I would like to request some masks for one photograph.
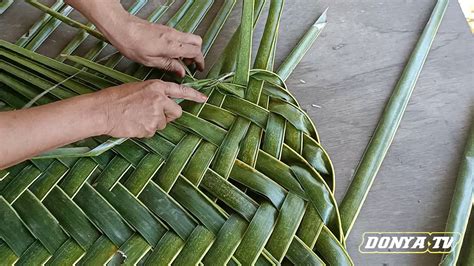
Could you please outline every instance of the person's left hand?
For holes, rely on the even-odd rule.
[[[200,36],[188,33],[184,33],[163,25],[153,24],[132,15],[126,14],[113,25],[115,26],[102,31],[107,38],[123,55],[132,60],[150,67],[155,67],[169,71],[174,72],[181,77],[185,77],[185,70],[180,60],[182,59],[185,64],[190,64],[195,63],[197,67],[201,72],[204,68],[204,58],[201,50],[202,40]]]

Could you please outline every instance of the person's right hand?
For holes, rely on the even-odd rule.
[[[163,130],[168,122],[172,121],[180,117],[182,113],[182,108],[172,99],[185,99],[203,103],[207,100],[207,96],[191,88],[182,85],[156,80],[142,81],[144,82],[129,83],[118,86],[105,89],[92,95],[92,97],[101,97],[104,103],[106,118],[105,128],[104,133],[113,137],[135,137],[139,138],[152,137],[157,130]]]
[[[124,12],[119,21],[113,25],[109,23],[100,26],[108,40],[124,55],[128,58],[149,67],[156,67],[167,71],[176,73],[180,77],[185,77],[185,69],[180,61],[181,58],[185,64],[189,65],[195,63],[199,71],[203,71],[205,66],[204,57],[201,51],[202,41],[200,36],[189,33],[181,32],[167,26],[158,24],[154,24]]]

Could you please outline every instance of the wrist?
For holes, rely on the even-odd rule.
[[[93,9],[98,11],[95,14],[88,16],[97,28],[109,41],[113,43],[117,41],[121,38],[122,32],[124,28],[128,23],[131,18],[131,16],[123,7],[120,3],[120,1],[112,0],[105,1],[91,1],[97,3],[97,7]]]
[[[80,121],[85,121],[85,125],[82,126],[87,129],[88,135],[93,136],[106,135],[109,131],[109,110],[108,99],[106,99],[106,95],[102,93],[92,93],[77,97],[80,102],[79,105],[83,115]]]

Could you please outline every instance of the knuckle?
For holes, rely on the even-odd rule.
[[[182,108],[180,108],[182,107],[178,105],[178,107],[176,111],[176,113],[177,117],[175,118],[178,118],[182,116],[183,112]]]
[[[166,86],[164,83],[158,80],[152,80],[154,81],[150,81],[147,86],[147,89],[155,93],[154,95],[158,97],[163,95],[163,87]]]
[[[158,123],[157,119],[151,118],[145,129],[147,132],[151,132],[154,131]]]
[[[156,127],[154,124],[155,123],[151,123],[147,125],[144,129],[144,134],[150,134],[154,132]]]
[[[147,135],[145,136],[149,138],[155,135],[155,130],[148,130],[145,135]]]
[[[165,68],[168,72],[169,71],[173,70],[174,67],[173,62],[173,61],[169,59],[166,61]]]
[[[159,86],[162,82],[160,80],[154,79],[153,80],[149,80],[145,81],[145,84],[146,88],[154,89],[158,87],[159,87]]]
[[[187,94],[188,92],[188,91],[187,87],[183,86],[184,85],[179,85],[179,90],[182,95],[183,96]]]
[[[164,94],[160,93],[157,93],[155,97],[155,100],[159,102],[164,102],[167,98]],[[154,107],[157,109],[154,109],[158,112],[162,111],[160,110],[162,109],[157,106]]]
[[[142,64],[147,67],[152,67],[154,66],[152,62],[150,60],[146,59],[142,61]]]
[[[148,85],[144,94],[144,98],[145,97],[150,100],[158,100],[162,98],[160,98],[163,94],[161,91],[161,86],[156,86],[159,84],[151,84],[149,85]]]
[[[162,130],[166,128],[166,122],[160,122],[157,127],[157,130]]]
[[[152,67],[155,63],[152,57],[148,56],[145,54],[142,54],[138,55],[137,58],[136,58],[138,62],[148,67]]]

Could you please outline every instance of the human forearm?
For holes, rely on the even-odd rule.
[[[41,153],[79,140],[98,135],[109,135],[113,137],[137,137],[141,138],[153,136],[157,130],[165,129],[167,123],[173,121],[182,115],[181,107],[173,99],[185,99],[203,103],[208,98],[194,89],[181,85],[155,80],[149,80],[143,82],[129,83],[109,88],[93,93],[29,109],[6,112],[0,112],[0,169],[13,165]]]
[[[33,108],[0,113],[0,169],[2,169],[49,150],[89,137],[104,134],[106,130],[106,126],[107,116],[102,107],[101,101],[105,101],[100,97],[95,97],[90,94]]]
[[[128,19],[132,16],[124,9],[119,0],[65,0],[66,4],[67,3],[83,14],[87,19],[96,25],[98,29],[102,32],[109,41],[115,36],[117,31],[123,29],[127,19]]]

